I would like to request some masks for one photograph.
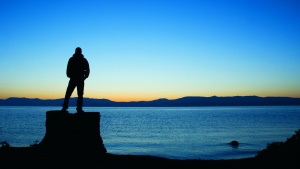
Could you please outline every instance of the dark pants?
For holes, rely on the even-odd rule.
[[[84,84],[84,80],[70,79],[69,82],[65,95],[64,104],[63,102],[63,107],[64,109],[68,109],[69,100],[75,88],[76,86],[77,88],[77,96],[78,94],[77,103],[77,110],[82,110],[83,100]]]

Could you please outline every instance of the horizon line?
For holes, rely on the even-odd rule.
[[[204,97],[208,98],[213,97],[253,97],[268,98],[273,97],[288,98],[292,98],[299,99],[300,97],[281,96],[266,96],[250,95],[238,95],[224,96],[220,96],[215,95],[211,96],[187,96],[179,97],[175,99],[173,99],[163,98],[163,97],[151,100],[146,100],[130,101],[115,101],[110,99],[104,98],[97,98],[85,97],[82,98],[86,99],[102,99],[111,101],[116,102],[138,102],[149,101],[153,101],[162,99],[173,100],[189,97]],[[47,99],[36,98],[24,97],[9,97],[0,99],[2,100],[6,100],[12,98],[28,99],[32,99],[47,100],[54,100],[65,99],[63,98]],[[76,97],[70,97],[73,98],[78,98]]]

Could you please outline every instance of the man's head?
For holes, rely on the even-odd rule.
[[[75,50],[75,54],[82,54],[82,49],[79,47],[78,46]]]

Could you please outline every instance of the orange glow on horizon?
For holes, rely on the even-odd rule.
[[[175,96],[163,97],[158,97],[160,96],[155,97],[155,96],[142,97],[131,95],[133,96],[110,96],[96,97],[84,96],[84,98],[99,99],[106,99],[117,102],[126,102],[145,101],[150,101],[164,98],[167,99],[172,100],[177,99],[188,96],[210,97],[215,96],[220,97],[224,97],[243,96],[249,96],[268,97],[285,97],[300,98],[300,94],[299,94],[295,93],[297,94],[283,95],[278,95],[274,94],[274,95],[269,94],[259,95],[251,94],[253,95],[248,94],[242,95],[189,95],[174,97]],[[25,98],[29,98],[33,99],[36,98],[44,100],[53,99],[59,99],[64,98],[64,95],[53,94],[35,95],[22,95],[22,93],[18,94],[15,94],[10,96],[4,95],[0,95],[0,99],[6,99],[12,97]],[[76,91],[75,94],[72,94],[71,98],[77,97]]]

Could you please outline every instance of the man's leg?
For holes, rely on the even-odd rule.
[[[70,79],[68,85],[65,95],[64,103],[63,104],[63,109],[61,110],[66,111],[68,108],[69,100],[72,94],[72,93],[74,90],[76,86],[76,85],[73,80]]]
[[[83,112],[82,108],[83,104],[83,100],[84,88],[84,79],[83,81],[79,81],[77,85],[77,92],[78,96],[77,101],[77,112]]]

